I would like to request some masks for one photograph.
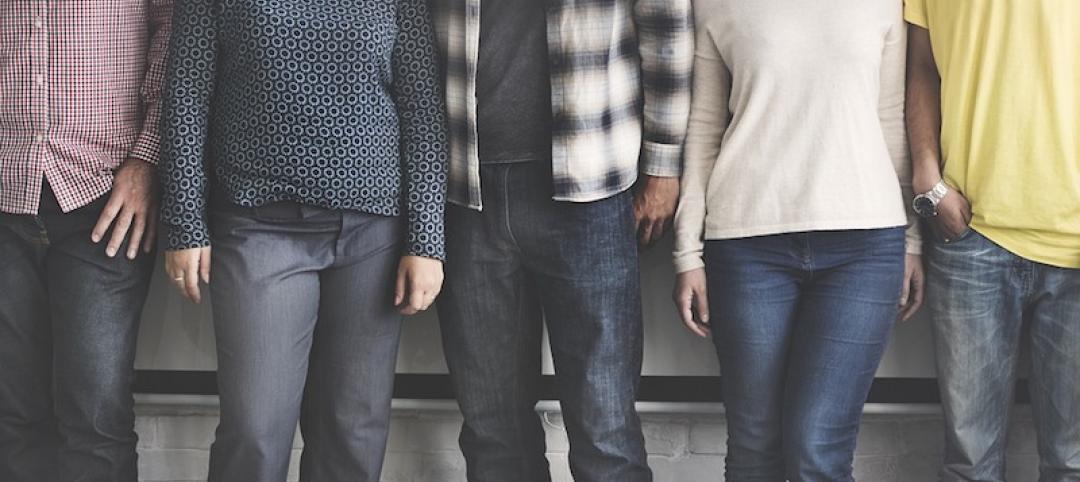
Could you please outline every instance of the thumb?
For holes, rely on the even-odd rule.
[[[409,277],[407,271],[404,267],[400,267],[398,273],[395,286],[394,305],[399,307],[404,301],[406,293],[406,285]]]
[[[202,251],[199,261],[200,265],[200,277],[204,283],[208,284],[210,283],[211,263],[211,249],[209,247]]]
[[[707,293],[706,293],[704,288],[695,289],[694,297],[695,307],[701,323],[708,324],[710,320],[709,306]]]
[[[902,285],[902,290],[900,300],[900,306],[906,306],[910,295],[911,285],[913,279],[913,274],[909,269],[905,274],[904,281]]]

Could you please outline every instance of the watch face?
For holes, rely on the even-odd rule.
[[[936,207],[934,202],[928,197],[924,195],[920,195],[914,199],[913,206],[915,213],[922,217],[932,217],[936,215]]]

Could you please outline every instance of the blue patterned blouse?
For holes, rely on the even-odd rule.
[[[385,216],[408,215],[408,254],[444,258],[443,216],[447,165],[445,111],[439,85],[433,28],[424,0],[185,0],[176,3],[164,99],[163,180],[163,216],[170,250],[210,245],[206,213],[211,184],[238,206],[254,206],[285,200],[333,209],[354,210]]]

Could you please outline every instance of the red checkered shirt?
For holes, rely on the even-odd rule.
[[[47,179],[65,212],[84,206],[111,190],[114,170],[128,158],[156,163],[160,147],[159,125],[160,102],[172,0],[0,0],[0,213],[37,214],[43,179]]]

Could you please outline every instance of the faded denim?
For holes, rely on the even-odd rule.
[[[1040,458],[1040,482],[1080,482],[1080,270],[1048,266],[1024,259],[1002,248],[972,229],[965,236],[946,244],[936,239],[929,254],[928,288],[934,330],[940,390],[946,418],[946,452],[941,481],[1005,482],[1005,448],[1021,347],[1026,344],[1031,353],[1030,393]]]

